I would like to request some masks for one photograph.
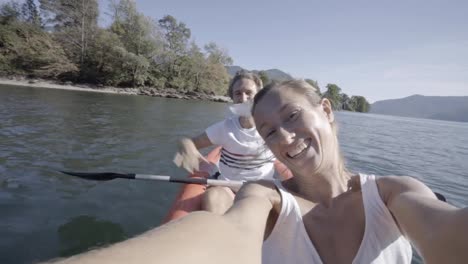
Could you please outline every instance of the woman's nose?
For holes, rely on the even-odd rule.
[[[295,133],[286,129],[282,127],[280,127],[278,131],[279,138],[278,136],[279,142],[280,144],[285,145],[291,144],[294,140],[295,136]]]

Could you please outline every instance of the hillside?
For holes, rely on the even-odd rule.
[[[370,112],[372,113],[390,115],[410,117],[433,119],[453,121],[468,122],[468,96],[433,96],[414,95],[404,98],[378,101],[372,104]]]
[[[285,80],[292,79],[292,76],[278,69],[270,69],[265,71],[269,79],[272,80],[280,81]],[[226,66],[226,69],[230,76],[234,76],[236,72],[243,69],[242,67],[238,66]],[[251,70],[254,72],[258,73],[260,70]]]

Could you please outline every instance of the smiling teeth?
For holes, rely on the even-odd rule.
[[[293,150],[287,153],[288,156],[292,158],[293,158],[302,153],[308,146],[308,144],[306,144],[311,142],[305,141],[300,144]]]

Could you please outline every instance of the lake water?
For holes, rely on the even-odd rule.
[[[184,172],[173,165],[172,161],[179,137],[196,135],[213,122],[224,118],[226,105],[219,103],[57,90],[1,86],[0,94],[0,263],[29,263],[72,254],[134,236],[160,224],[178,191],[178,184],[169,183],[120,180],[100,183],[85,181],[60,174],[57,170],[98,171],[110,171],[185,176]],[[434,190],[445,195],[452,205],[468,207],[468,123],[463,123],[341,112],[337,115],[341,146],[349,168],[353,171],[383,175],[409,175],[418,178]]]

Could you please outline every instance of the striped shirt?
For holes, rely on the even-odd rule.
[[[215,124],[207,128],[205,132],[210,140],[213,144],[222,146],[221,155],[219,166],[221,175],[220,178],[230,180],[248,180],[273,179],[274,169],[274,162],[275,158],[271,152],[267,147],[255,128],[246,129],[241,127],[238,116],[233,116]]]

